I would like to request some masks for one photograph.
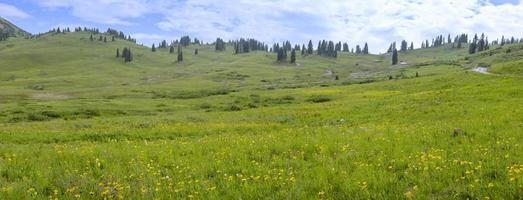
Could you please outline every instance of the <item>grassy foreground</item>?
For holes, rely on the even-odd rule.
[[[39,75],[40,68],[34,67],[34,74],[24,75],[16,64],[0,66],[19,79],[2,82],[0,141],[0,199],[283,199],[523,199],[523,120],[523,79],[517,76],[485,75],[473,73],[454,65],[439,64],[412,66],[402,69],[391,69],[384,64],[369,76],[378,82],[344,85],[323,77],[324,69],[313,69],[314,64],[332,62],[321,58],[305,59],[302,69],[288,69],[279,75],[270,69],[258,71],[247,67],[229,68],[227,62],[221,64],[223,69],[249,75],[245,80],[234,79],[227,83],[211,81],[217,88],[226,84],[232,91],[216,94],[205,88],[212,73],[203,73],[212,62],[205,60],[186,68],[167,69],[170,58],[157,56],[158,67],[150,69],[146,73],[185,73],[179,78],[169,79],[162,77],[128,86],[142,77],[146,58],[156,56],[144,49],[144,56],[125,73],[115,69],[116,77],[83,68],[99,81],[89,81],[80,73],[67,76],[65,69],[74,65],[65,63],[62,67],[45,69],[50,76]],[[266,88],[261,77],[275,80],[279,77],[292,77],[302,73],[311,73],[318,83],[293,88],[301,79],[285,79]],[[245,63],[255,62],[266,55],[248,54],[241,57]],[[409,56],[417,63],[429,62],[422,59],[426,52],[419,52]],[[353,68],[347,65],[331,67],[348,75]],[[343,63],[358,62],[346,55],[338,59]],[[387,75],[403,73],[403,77],[385,81]],[[26,86],[41,83],[45,85],[43,91]],[[109,66],[123,67],[118,63],[102,57]],[[64,76],[76,86],[72,87],[61,81]],[[463,130],[457,137],[451,136],[456,128]],[[100,81],[112,79],[114,85]],[[414,77],[415,72],[421,72],[421,77]],[[176,84],[193,79],[181,86]],[[382,56],[363,58],[373,60]]]

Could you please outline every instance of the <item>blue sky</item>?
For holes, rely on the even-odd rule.
[[[0,0],[0,15],[32,33],[44,32],[55,27],[73,27],[80,26],[97,27],[103,30],[109,27],[118,29],[133,35],[139,43],[150,44],[164,39],[172,40],[183,35],[190,35],[211,42],[217,37],[232,39],[243,37],[256,38],[270,43],[290,40],[294,43],[302,43],[310,40],[328,39],[346,42],[351,46],[368,42],[373,53],[383,52],[391,42],[404,40],[413,41],[418,47],[422,40],[432,38],[438,34],[450,34],[484,32],[493,39],[506,35],[523,37],[523,5],[520,0],[340,0],[267,0],[263,1],[241,0],[65,0]]]

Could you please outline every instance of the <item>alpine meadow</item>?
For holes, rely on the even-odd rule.
[[[14,2],[0,0],[0,71],[0,199],[311,199],[523,199],[523,34],[499,33],[499,37],[481,28],[437,33],[428,30],[423,40],[407,38],[387,41],[385,50],[375,47],[375,35],[359,35],[359,42],[345,34],[345,40],[312,38],[303,40],[292,38],[294,26],[276,30],[251,30],[253,35],[206,35],[202,32],[184,32],[170,38],[151,37],[152,43],[135,33],[134,26],[144,29],[155,24],[136,16],[118,16],[132,23],[115,20],[105,23],[76,16],[76,6],[51,8],[43,7],[68,1]],[[283,31],[291,31],[288,39],[272,40],[254,37],[256,32]],[[37,34],[38,23],[48,19],[65,21],[48,26]],[[27,12],[27,17],[8,14],[14,9]],[[308,32],[323,37],[322,29]],[[270,2],[260,1],[260,9]],[[66,24],[89,24],[84,27]],[[235,2],[223,1],[229,7]],[[487,6],[496,7],[489,0]],[[521,1],[514,6],[523,7]]]

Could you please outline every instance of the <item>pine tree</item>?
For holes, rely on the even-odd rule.
[[[199,54],[199,50],[197,49],[196,48],[194,54],[197,55]]]
[[[344,43],[343,46],[343,50],[341,51],[345,52],[349,52],[349,47],[348,43]]]
[[[90,37],[90,41],[94,41],[93,35],[91,33]]]
[[[174,47],[172,44],[170,47],[169,53],[172,54],[173,54],[175,50],[174,51]]]
[[[296,64],[296,51],[294,48],[291,52],[290,63],[294,64],[295,62]]]
[[[398,53],[397,49],[394,48],[392,54],[393,52],[392,57],[392,65],[397,65],[398,63]]]
[[[154,43],[152,46],[152,50],[151,48],[152,52],[156,52],[156,48]]]
[[[221,38],[217,38],[215,44],[215,50],[218,51],[225,51],[226,47],[225,43]]]
[[[115,36],[112,36],[112,42],[115,42]]]
[[[412,41],[409,49],[410,50],[414,50],[414,43]]]
[[[120,56],[119,48],[117,48],[116,53],[116,57],[119,58]]]
[[[357,45],[356,48],[356,54],[362,54],[362,53],[361,49],[359,45]]]
[[[181,46],[178,46],[178,51],[177,62],[183,62],[183,52]]]
[[[404,39],[401,44],[401,52],[406,52],[408,47],[407,48],[408,44]]]
[[[478,38],[477,33],[474,37],[473,41],[472,42],[469,46],[469,54],[473,54],[476,53],[478,45]]]
[[[108,38],[104,37],[104,43],[107,43],[107,39]]]
[[[312,40],[310,40],[308,44],[307,53],[307,54],[311,55],[309,54],[313,54],[313,50],[314,52],[313,47]]]
[[[367,43],[366,42],[362,51],[363,54],[365,55],[369,54],[369,48]]]

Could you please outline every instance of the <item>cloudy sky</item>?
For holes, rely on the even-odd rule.
[[[190,35],[211,43],[217,37],[232,39],[240,37],[256,38],[270,43],[288,40],[294,43],[301,43],[311,40],[327,39],[348,42],[352,46],[368,42],[373,53],[384,52],[390,42],[403,40],[414,41],[416,46],[420,45],[422,40],[432,38],[439,34],[449,34],[485,32],[492,40],[503,35],[523,37],[523,0],[348,0],[175,0],[0,0],[0,16],[6,18],[26,30],[33,33],[44,32],[54,27],[77,26],[97,27],[103,30],[110,27],[132,34],[140,43],[149,44],[165,39],[172,40],[183,35]]]

